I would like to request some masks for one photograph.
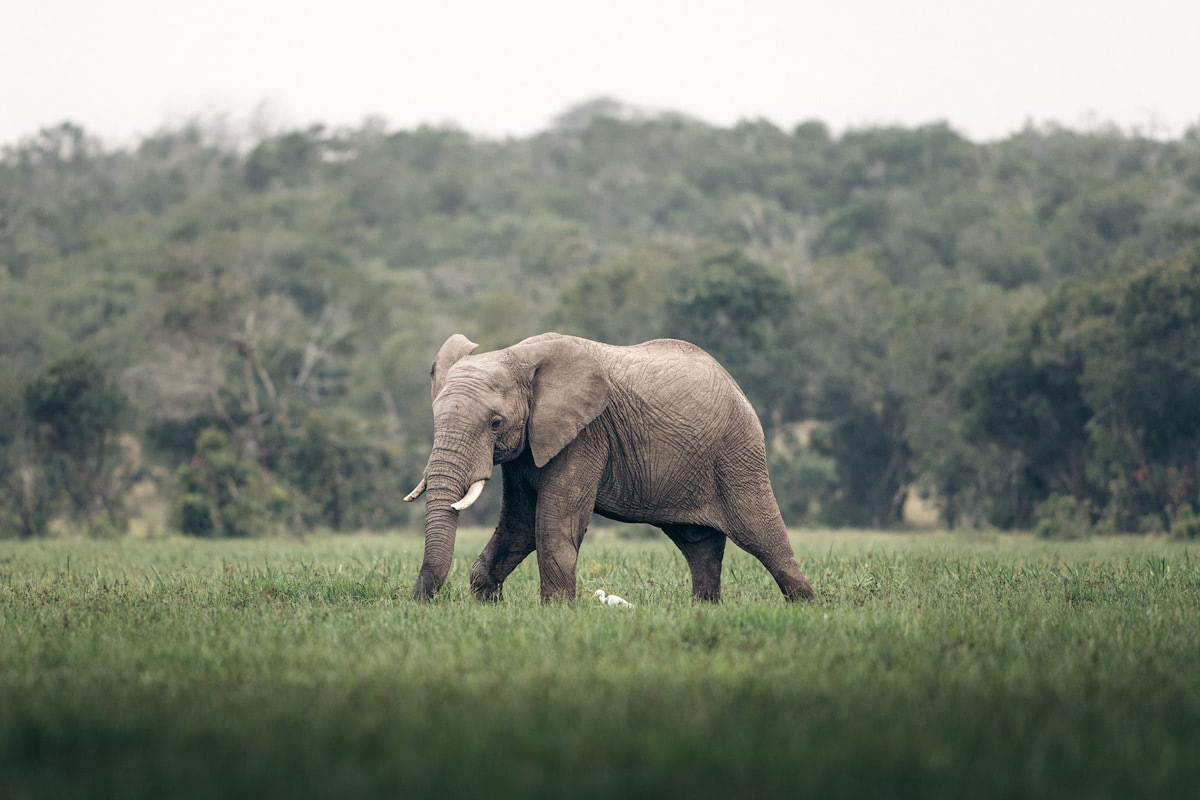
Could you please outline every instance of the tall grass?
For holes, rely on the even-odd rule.
[[[579,567],[580,601],[542,606],[532,557],[508,582],[501,605],[478,604],[466,594],[467,570],[485,535],[464,531],[446,591],[428,606],[404,600],[421,559],[421,541],[412,536],[321,538],[304,541],[56,541],[0,544],[0,797],[477,796],[497,797],[726,796],[1050,797],[1193,796],[1200,777],[1200,564],[1185,547],[1153,539],[1048,543],[1024,538],[797,533],[793,539],[819,600],[788,606],[755,560],[731,548],[725,568],[725,601],[719,606],[693,605],[684,561],[665,539],[621,541],[600,531],[585,544]],[[609,609],[585,599],[595,587],[621,593],[636,609]]]

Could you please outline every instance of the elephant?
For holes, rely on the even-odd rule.
[[[434,433],[432,451],[419,483],[405,499],[410,502],[426,492],[424,556],[411,598],[428,601],[443,585],[451,564],[459,512],[477,500],[496,463],[502,466],[502,505],[496,529],[470,571],[470,591],[481,600],[501,600],[504,581],[531,552],[536,551],[542,600],[575,599],[577,554],[593,512],[616,521],[646,523],[660,528],[680,550],[691,572],[693,598],[703,601],[720,601],[722,563],[727,536],[763,563],[788,601],[813,598],[813,591],[797,563],[769,481],[763,430],[751,404],[729,373],[701,347],[680,340],[660,339],[630,346],[614,346],[572,336],[546,332],[500,350],[472,355],[478,345],[455,333],[441,347],[431,368]]]

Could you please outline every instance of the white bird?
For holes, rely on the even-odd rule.
[[[633,605],[619,596],[607,594],[604,589],[598,589],[593,593],[593,597],[596,597],[603,604],[613,607],[625,606],[626,607],[633,607]]]

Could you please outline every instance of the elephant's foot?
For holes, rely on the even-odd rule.
[[[472,569],[470,577],[470,591],[477,600],[488,602],[500,602],[503,598],[502,583],[495,580],[487,566],[477,562]]]
[[[473,596],[479,601],[497,603],[503,601],[503,595],[502,586],[498,584],[492,585],[477,585],[472,583],[470,589]]]
[[[543,586],[540,591],[541,599],[543,603],[567,602],[575,601],[576,597],[575,587],[570,587],[570,589],[558,587],[549,587]]]
[[[775,576],[778,584],[786,600],[790,602],[814,599],[815,593],[800,571],[798,565],[793,562],[790,568]]]

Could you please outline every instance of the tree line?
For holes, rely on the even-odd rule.
[[[549,329],[624,345],[663,336],[688,339],[711,351],[739,381],[764,421],[776,494],[789,523],[886,527],[903,524],[910,498],[921,497],[946,525],[1036,529],[1048,535],[1169,530],[1194,536],[1200,483],[1200,126],[1169,142],[1110,129],[1087,132],[1033,126],[1000,142],[973,144],[945,125],[832,132],[816,121],[785,130],[758,120],[722,129],[676,114],[638,114],[612,100],[597,100],[569,109],[543,133],[491,141],[446,126],[394,131],[374,120],[349,129],[303,128],[245,142],[201,122],[161,131],[129,147],[109,147],[69,122],[3,148],[0,169],[0,535],[36,536],[67,526],[113,536],[148,518],[192,535],[230,536],[324,528],[343,530],[405,526],[414,512],[399,499],[417,481],[431,441],[427,364],[446,335],[460,331],[490,350]],[[470,511],[476,522],[495,515],[494,496]]]

